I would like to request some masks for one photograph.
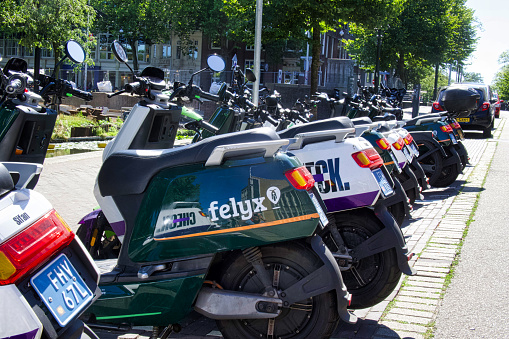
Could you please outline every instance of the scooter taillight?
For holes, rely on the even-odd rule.
[[[381,138],[377,140],[376,139],[376,143],[381,149],[386,150],[388,150],[392,147],[386,138]]]
[[[369,148],[362,151],[357,152],[352,154],[353,158],[360,167],[365,168],[370,168],[371,170],[379,168],[383,165],[383,161],[377,151],[373,148]]]
[[[5,285],[14,283],[29,273],[36,269],[51,256],[70,243],[74,239],[74,234],[66,223],[58,214],[54,209],[47,213],[47,214],[30,226],[0,246],[0,285]]]
[[[455,121],[456,122],[454,122],[450,124],[451,128],[456,129],[461,129],[461,127],[459,123]]]
[[[400,150],[404,147],[405,143],[402,137],[399,137],[396,142],[395,141],[392,145],[396,150]]]
[[[285,172],[285,175],[289,181],[295,188],[300,189],[309,190],[315,185],[315,181],[311,173],[307,169],[307,168],[302,166]]]
[[[410,145],[413,141],[413,138],[411,134],[410,133],[406,133],[408,134],[403,138],[404,142],[406,145]]]
[[[452,132],[452,129],[450,125],[444,125],[440,126],[440,128],[443,132],[450,133]]]
[[[434,102],[433,105],[433,109],[435,109],[437,111],[444,111],[444,108],[438,103],[440,102]]]

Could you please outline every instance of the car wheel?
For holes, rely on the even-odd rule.
[[[488,138],[492,137],[492,130],[494,123],[492,122],[490,126],[489,126],[483,130],[483,136],[484,138]]]

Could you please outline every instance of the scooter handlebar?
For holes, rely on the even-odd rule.
[[[82,99],[86,101],[90,101],[94,98],[93,97],[92,93],[85,91],[73,88],[67,91],[67,92],[73,96],[75,96]]]

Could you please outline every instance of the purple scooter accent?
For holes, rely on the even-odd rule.
[[[369,192],[355,195],[351,196],[341,197],[325,200],[324,201],[325,204],[329,213],[332,212],[347,210],[362,207],[371,205],[379,192],[374,190],[373,192]]]

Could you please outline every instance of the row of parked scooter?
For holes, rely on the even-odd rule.
[[[90,100],[92,94],[72,88],[69,82],[45,75],[32,78],[23,59],[10,59],[2,75],[0,117],[0,210],[3,215],[0,243],[0,299],[10,301],[0,306],[0,321],[14,324],[8,329],[0,328],[0,338],[30,333],[47,338],[96,337],[91,328],[127,330],[132,326],[154,326],[154,337],[165,338],[181,328],[178,324],[194,310],[214,320],[225,338],[329,338],[341,320],[352,324],[357,320],[351,310],[373,306],[387,297],[395,288],[402,274],[415,275],[400,227],[424,189],[452,184],[469,158],[462,143],[463,133],[454,119],[479,99],[476,92],[453,90],[444,97],[447,113],[428,115],[402,123],[389,114],[351,119],[344,116],[309,122],[314,101],[298,101],[292,109],[282,109],[276,94],[268,95],[255,108],[246,82],[255,80],[254,74],[235,68],[231,86],[223,84],[216,95],[204,91],[193,83],[194,75],[207,71],[221,72],[225,67],[223,59],[215,55],[208,57],[208,67],[194,74],[187,84],[176,82],[168,90],[162,69],[148,67],[114,96],[124,92],[140,96],[115,139],[107,144],[93,191],[100,207],[82,219],[75,236],[46,199],[33,190],[37,182],[57,114],[51,107],[67,94]],[[187,101],[204,99],[219,102],[209,122],[185,106]],[[186,128],[197,131],[191,145],[173,147],[181,119],[187,119]],[[85,54],[78,42],[71,41],[66,44],[66,56],[74,63],[84,62]],[[128,65],[127,53],[116,40],[111,47],[118,61]],[[334,107],[346,101],[320,95]]]

